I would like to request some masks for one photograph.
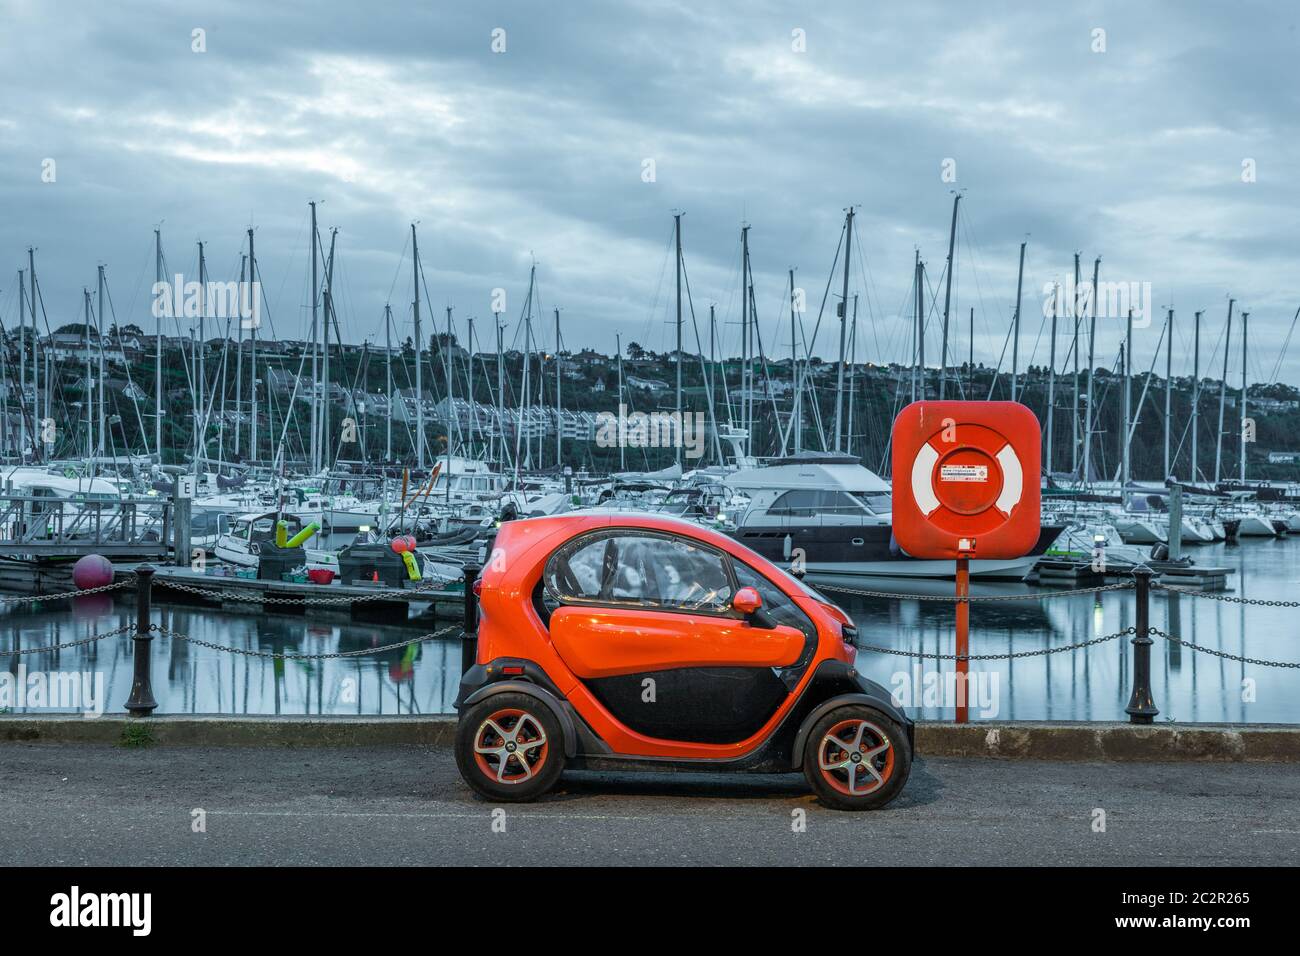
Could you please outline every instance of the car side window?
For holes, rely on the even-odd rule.
[[[559,550],[547,565],[545,576],[548,595],[562,603],[590,603],[722,613],[729,609],[733,588],[723,555],[695,542],[676,536],[627,532],[600,536]]]
[[[817,636],[816,626],[808,616],[795,602],[763,575],[739,561],[735,561],[733,565],[738,588],[751,587],[757,590],[762,598],[762,608],[769,620],[778,625],[785,625],[797,628],[810,638],[815,640]]]

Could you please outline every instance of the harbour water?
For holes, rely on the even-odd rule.
[[[153,641],[153,686],[159,714],[449,714],[456,694],[460,663],[459,635],[446,638],[364,656],[318,660],[283,660],[209,649],[166,635]],[[1131,688],[1132,647],[1128,636],[1073,651],[972,664],[971,719],[1123,720]],[[134,621],[132,604],[98,594],[70,602],[5,604],[0,615],[0,676],[44,672],[102,674],[106,711],[121,712],[132,683],[132,642],[127,634],[60,651],[15,655],[12,650],[78,640]],[[1300,674],[1298,670],[1246,664],[1193,651],[1156,637],[1152,652],[1152,684],[1160,721],[1300,723]],[[418,636],[430,627],[376,625],[290,614],[252,614],[194,608],[157,604],[153,618],[166,629],[219,645],[250,651],[302,654],[335,653],[388,645]],[[974,603],[971,609],[971,654],[1043,651],[1105,636],[1135,624],[1132,591],[1055,597],[1043,590],[1044,599]],[[1155,590],[1151,605],[1151,625],[1213,650],[1267,660],[1300,661],[1296,608],[1252,606]],[[857,597],[836,592],[831,595],[856,618],[861,643],[930,654],[953,653],[954,608],[945,602]],[[1288,601],[1300,598],[1300,536],[1198,547],[1192,553],[1197,563],[1234,568],[1228,597]],[[858,669],[901,695],[911,714],[925,718],[952,718],[951,700],[942,697],[942,672],[952,664],[862,650]],[[989,586],[976,593],[1029,594],[1028,585]],[[70,708],[12,705],[9,712],[53,712]],[[945,585],[928,581],[925,593],[940,593]],[[863,582],[868,589],[888,582]]]

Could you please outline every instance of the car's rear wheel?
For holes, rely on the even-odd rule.
[[[455,748],[458,770],[471,788],[489,799],[505,802],[522,802],[535,799],[554,787],[563,770],[565,753],[562,729],[549,708],[536,698],[520,693],[500,693],[483,700],[461,715],[458,727]]]
[[[906,734],[898,724],[877,709],[863,705],[847,705],[833,710],[818,720],[810,732],[803,757],[803,768],[810,785],[822,802],[836,809],[853,810],[876,809],[889,803],[902,789],[910,773],[911,753]]]

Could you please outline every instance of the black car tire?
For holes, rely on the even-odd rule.
[[[542,701],[528,694],[507,692],[493,695],[472,706],[460,716],[455,742],[455,753],[458,769],[465,782],[480,795],[497,802],[527,802],[536,799],[554,787],[563,772],[565,761],[565,742],[559,721]],[[476,753],[476,744],[498,751],[494,753]],[[506,761],[505,774],[499,773],[502,754]],[[514,754],[505,752],[511,743],[517,744]]]
[[[881,711],[862,704],[849,704],[831,710],[814,724],[807,739],[802,763],[805,776],[821,802],[830,807],[842,810],[871,810],[886,806],[900,793],[910,774],[912,755],[906,733],[897,723]],[[856,736],[854,724],[864,727],[859,748],[859,760],[854,762],[848,746],[837,747],[827,736],[833,733],[835,740],[850,745]],[[889,747],[871,760],[874,770],[859,765],[867,757],[865,752],[878,748],[887,740]],[[883,777],[883,782],[876,781],[877,776]]]

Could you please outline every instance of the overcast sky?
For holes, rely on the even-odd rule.
[[[212,278],[236,279],[246,227],[255,226],[263,285],[277,337],[302,337],[309,298],[307,201],[320,201],[320,228],[339,227],[336,293],[345,338],[383,340],[383,304],[391,302],[401,338],[411,332],[410,222],[417,226],[431,304],[440,324],[450,304],[459,336],[471,315],[490,339],[492,289],[507,289],[507,341],[515,336],[532,259],[536,257],[544,344],[553,343],[551,308],[560,307],[566,346],[613,350],[616,333],[657,350],[673,347],[672,211],[680,209],[691,296],[706,343],[708,305],[715,302],[723,344],[739,348],[739,227],[748,221],[760,326],[770,353],[789,355],[787,268],[806,291],[805,335],[811,337],[848,205],[858,206],[850,294],[859,295],[859,359],[908,360],[913,250],[927,261],[931,294],[941,294],[953,189],[964,189],[956,258],[952,352],[965,357],[974,307],[976,360],[998,362],[1014,306],[1018,244],[1028,239],[1021,360],[1046,361],[1042,286],[1101,255],[1101,280],[1150,283],[1155,322],[1134,334],[1137,366],[1151,363],[1167,306],[1176,308],[1175,371],[1190,368],[1191,313],[1205,309],[1203,367],[1208,369],[1231,296],[1251,315],[1251,380],[1271,380],[1299,302],[1297,8],[1289,4],[1095,3],[826,3],[580,2],[88,2],[0,0],[0,319],[17,323],[16,274],[32,244],[51,325],[80,320],[81,292],[105,263],[117,319],[152,327],[153,229],[160,221],[169,270],[195,278],[198,240],[204,240]],[[1100,321],[1096,362],[1113,366],[1123,321]],[[832,301],[814,347],[826,356],[836,349]],[[1286,354],[1280,378],[1300,383],[1300,355]],[[928,332],[927,358],[938,357],[938,316]],[[1057,362],[1064,362],[1072,325],[1063,320]],[[1241,375],[1236,327],[1229,376]]]

